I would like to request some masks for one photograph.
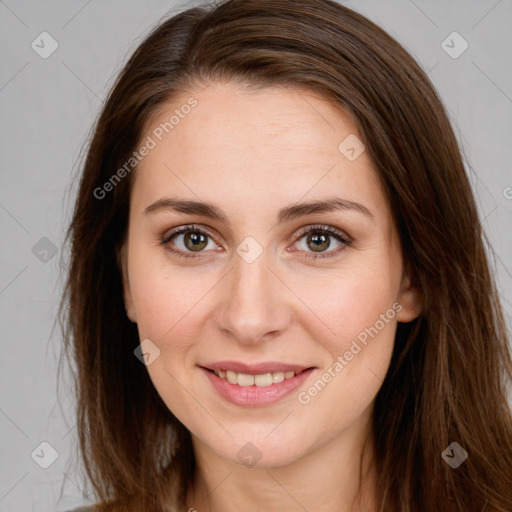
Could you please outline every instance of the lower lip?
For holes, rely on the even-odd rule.
[[[259,407],[274,404],[297,389],[311,374],[315,368],[308,369],[289,379],[286,379],[279,383],[268,386],[241,386],[229,383],[227,380],[219,377],[212,372],[204,368],[200,367],[213,386],[223,398],[237,406],[250,407]]]

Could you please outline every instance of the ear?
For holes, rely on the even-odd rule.
[[[125,306],[128,318],[133,322],[136,323],[136,317],[135,313],[130,285],[128,275],[127,256],[127,252],[126,241],[116,252],[116,256],[117,260],[122,276],[123,295],[124,299]]]
[[[403,276],[397,301],[401,304],[402,308],[397,315],[397,320],[400,322],[406,323],[415,319],[420,315],[424,308],[424,304],[423,295],[419,289],[411,284],[410,276],[408,271],[404,270]]]

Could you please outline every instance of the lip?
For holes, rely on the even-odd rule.
[[[262,407],[274,404],[289,395],[306,381],[314,372],[317,368],[309,367],[305,367],[301,373],[289,379],[286,379],[279,383],[275,383],[268,386],[240,386],[236,384],[232,384],[216,375],[206,367],[200,366],[199,368],[209,381],[215,390],[227,401],[235,405],[243,407]],[[249,368],[253,373],[248,374],[259,374],[253,367]],[[301,371],[300,369],[296,370],[291,369],[286,371]],[[279,368],[283,368],[286,366],[282,364]],[[247,371],[247,365],[245,365],[245,371]],[[291,368],[295,368],[291,365],[287,366]],[[274,371],[283,371],[278,369]]]
[[[221,361],[219,362],[215,362],[199,365],[204,368],[214,370],[230,370],[238,373],[242,373],[250,375],[257,375],[267,373],[294,371],[295,372],[301,372],[312,367],[308,366],[295,365],[272,361],[253,364],[249,364],[233,361]]]

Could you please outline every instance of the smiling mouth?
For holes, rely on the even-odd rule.
[[[225,380],[231,384],[232,384],[244,387],[251,386],[263,387],[281,383],[285,380],[291,379],[312,368],[307,368],[300,371],[272,372],[254,375],[241,373],[229,370],[213,370],[208,368],[204,368],[218,377]]]

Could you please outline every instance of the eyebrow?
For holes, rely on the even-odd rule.
[[[326,213],[338,211],[355,211],[363,214],[369,217],[373,220],[374,216],[367,207],[359,203],[335,197],[321,200],[295,204],[286,207],[279,210],[277,217],[277,224],[282,224],[288,221],[308,215],[318,213]],[[145,215],[153,214],[163,211],[173,211],[186,214],[203,216],[217,220],[229,226],[230,223],[226,214],[219,208],[212,203],[168,197],[164,197],[149,205],[144,211]]]

